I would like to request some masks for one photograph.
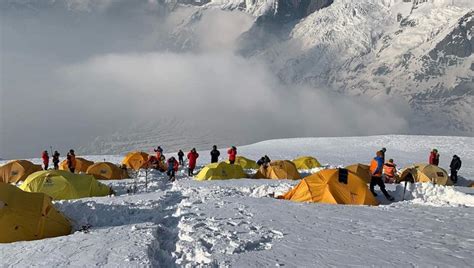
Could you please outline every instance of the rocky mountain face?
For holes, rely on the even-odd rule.
[[[399,97],[407,101],[415,112],[412,119],[415,132],[423,133],[427,128],[434,133],[452,133],[472,135],[474,128],[474,81],[473,30],[474,2],[465,1],[312,1],[302,5],[293,6],[293,11],[289,12],[290,5],[284,6],[282,13],[268,13],[257,18],[254,27],[242,36],[241,52],[248,57],[255,57],[266,61],[285,84],[305,84],[314,87],[327,87],[340,94],[362,96],[369,98],[382,98]]]

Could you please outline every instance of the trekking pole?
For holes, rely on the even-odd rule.
[[[404,189],[402,199],[403,202],[404,200],[405,194],[407,186],[408,181],[405,181]]]
[[[148,168],[146,168],[145,173],[145,192],[147,192],[148,178]]]

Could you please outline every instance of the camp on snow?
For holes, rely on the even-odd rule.
[[[315,158],[310,156],[302,156],[291,161],[295,164],[295,165],[297,169],[311,169],[321,167],[321,165],[319,161]]]
[[[138,170],[147,166],[149,157],[148,153],[135,151],[136,152],[131,152],[126,155],[123,160],[122,163],[124,165],[129,169]]]
[[[98,196],[107,196],[112,192],[109,187],[97,181],[92,175],[80,174],[74,174],[68,171],[54,170],[49,170],[45,171],[41,171],[31,174],[19,188],[28,192],[39,192],[44,193],[50,196],[55,200],[64,200]]]
[[[14,160],[0,167],[0,182],[11,183],[17,183],[24,180],[31,174],[38,171],[41,171],[42,169],[41,165],[36,165],[29,161],[25,160]]]
[[[19,241],[34,240],[65,235],[71,234],[71,224],[53,205],[50,197],[42,193],[31,193],[25,192],[12,185],[0,182],[0,243],[7,243]]]
[[[239,165],[244,169],[258,169],[259,167],[256,162],[256,161],[250,159],[242,156],[236,156],[235,164]],[[224,162],[229,163],[230,163],[228,159]]]
[[[76,159],[75,173],[85,173],[90,166],[94,164],[94,162],[90,161],[80,157],[76,157],[75,159]],[[64,160],[60,163],[59,168],[61,170],[69,170],[67,162],[67,160]]]
[[[451,186],[453,183],[449,177],[447,172],[443,169],[437,166],[428,164],[421,163],[419,164],[415,164],[406,168],[402,170],[398,182],[408,180],[408,175],[411,174],[415,182],[420,182],[422,183],[427,182],[431,182],[435,184]]]
[[[258,170],[254,177],[258,179],[289,179],[293,180],[302,179],[294,163],[288,160],[280,160],[271,162],[266,166],[262,165]]]
[[[378,202],[370,191],[365,181],[354,173],[346,169],[327,169],[318,172],[305,178],[291,190],[278,198],[299,202],[312,202],[332,204],[367,205],[378,205]]]
[[[97,179],[102,180],[118,180],[128,178],[130,178],[126,169],[123,169],[112,163],[108,162],[97,162],[89,167],[86,172],[87,174],[92,175]]]
[[[230,164],[225,162],[221,162],[217,163],[207,164],[196,176],[195,179],[200,181],[207,180],[220,180],[231,179],[244,178],[248,177],[243,170],[242,166],[234,164]]]

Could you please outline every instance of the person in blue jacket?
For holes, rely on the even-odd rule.
[[[383,165],[384,165],[383,158],[383,152],[381,151],[377,151],[376,156],[376,157],[372,159],[370,166],[371,179],[370,186],[370,190],[373,194],[374,196],[378,196],[377,195],[374,190],[375,185],[378,185],[380,189],[384,195],[388,200],[393,201],[394,199],[393,197],[389,195],[385,188],[385,185],[382,179]]]

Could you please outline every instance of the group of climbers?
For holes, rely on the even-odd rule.
[[[74,155],[74,150],[71,149],[67,155],[67,166],[69,170],[73,173],[74,173],[76,164],[75,153]],[[43,169],[47,171],[49,167],[50,157],[47,150],[44,150],[42,154]],[[53,155],[52,156],[52,161],[54,170],[58,170],[59,166],[60,160],[59,161],[60,154],[58,151],[54,151]]]
[[[392,158],[385,162],[386,147],[382,149],[376,152],[376,156],[371,160],[370,167],[371,176],[370,189],[372,193],[376,196],[374,189],[376,184],[388,200],[394,200],[388,193],[385,188],[385,183],[393,183],[396,181],[397,167]],[[174,181],[176,173],[180,165],[185,166],[184,156],[186,155],[180,149],[177,154],[178,160],[173,156],[166,161],[167,167],[162,171],[166,170],[170,181]],[[192,148],[187,155],[188,163],[188,176],[193,176],[199,154],[195,148]],[[454,155],[450,165],[451,173],[451,179],[455,184],[458,179],[457,175],[462,163],[460,158],[456,155]],[[76,158],[74,150],[71,149],[67,154],[66,160],[67,168],[74,174],[76,165]],[[157,146],[154,150],[156,156],[149,157],[160,163],[165,163],[166,158],[163,154],[163,150],[161,146]],[[429,164],[438,166],[439,162],[440,156],[437,149],[433,149],[430,153],[429,160]],[[229,163],[234,165],[237,155],[237,149],[234,145],[227,150]],[[220,152],[214,144],[210,153],[211,159],[211,163],[215,163],[219,162]],[[46,171],[49,167],[50,157],[46,149],[42,154],[43,167]],[[267,167],[272,160],[266,155],[260,158],[257,162],[258,166]],[[59,159],[60,155],[58,151],[54,151],[52,158],[52,162],[55,170],[59,169]]]
[[[385,162],[385,158],[386,148],[382,148],[381,150],[376,152],[376,157],[373,158],[370,165],[371,178],[370,187],[371,192],[376,196],[374,189],[375,185],[378,185],[380,189],[387,199],[391,201],[393,200],[393,196],[392,198],[385,189],[385,183],[394,183],[396,180],[397,169],[393,159],[389,159],[388,162]],[[462,162],[460,158],[456,155],[454,155],[450,165],[451,175],[451,179],[455,184],[458,179],[457,173],[461,167]],[[437,149],[433,149],[430,153],[429,158],[429,164],[437,166],[439,165],[440,154],[439,154]]]

